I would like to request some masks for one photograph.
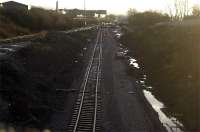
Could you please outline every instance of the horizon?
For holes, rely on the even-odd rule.
[[[102,2],[95,0],[86,0],[86,9],[89,10],[107,10],[108,14],[122,15],[126,15],[128,10],[131,8],[133,8],[137,10],[143,12],[141,11],[153,10],[166,13],[167,11],[168,6],[170,5],[173,0],[150,0],[152,1],[146,0],[139,0],[141,1],[133,0],[123,0],[113,2],[114,0],[107,1],[105,0],[100,1]],[[14,1],[28,5],[29,7],[31,6],[35,6],[47,9],[55,9],[56,7],[56,2],[57,0],[41,0],[43,1],[33,0],[1,0],[1,2]],[[57,1],[59,1],[59,9],[84,9],[84,0],[59,0]],[[190,0],[190,7],[195,4],[200,4],[200,0]],[[114,5],[113,7],[113,3],[115,3]]]

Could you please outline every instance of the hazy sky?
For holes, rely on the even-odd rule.
[[[86,8],[89,9],[103,9],[108,10],[108,13],[121,14],[126,14],[127,10],[130,8],[134,8],[140,11],[149,10],[154,10],[165,11],[167,8],[171,0],[86,0]],[[16,1],[21,2],[26,4],[38,6],[42,7],[47,8],[55,9],[55,6],[56,0],[13,0]],[[78,8],[83,9],[83,6],[84,0],[59,0],[59,8]],[[198,3],[200,3],[200,0],[189,0],[191,4]],[[9,0],[0,0],[2,2],[7,1]]]

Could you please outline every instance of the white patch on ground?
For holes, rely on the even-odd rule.
[[[130,65],[137,69],[140,69],[139,64],[138,64],[136,59],[132,58],[130,58],[129,61],[129,65]]]
[[[175,117],[167,117],[167,116],[164,112],[163,113],[161,109],[165,108],[164,104],[156,99],[152,94],[150,91],[144,90],[143,91],[143,92],[146,98],[157,113],[158,113],[160,121],[161,121],[167,130],[169,132],[174,132],[174,131],[178,132],[182,132],[180,128],[181,127],[183,127],[183,124],[178,121]]]

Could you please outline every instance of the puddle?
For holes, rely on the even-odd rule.
[[[10,47],[19,48],[21,48],[25,46],[23,45],[10,45]]]
[[[16,50],[9,48],[0,48],[0,56],[3,56],[11,52],[14,52]]]
[[[9,52],[13,52],[14,50],[15,49],[7,48],[0,48],[0,51]]]
[[[147,85],[145,81],[147,80],[147,75],[143,75],[143,78],[141,80],[137,81],[141,86],[145,87],[146,90],[143,90],[144,95],[153,108],[158,114],[159,115],[159,119],[163,125],[167,130],[169,132],[184,132],[179,128],[184,128],[183,124],[178,121],[175,117],[170,117],[172,116],[168,117],[162,110],[164,107],[165,109],[165,105],[154,97],[154,95],[149,91],[148,90],[152,89],[152,87]],[[129,65],[133,66],[134,68],[138,69],[140,68],[138,62],[137,64],[137,60],[131,57],[129,59]]]
[[[145,87],[148,89],[152,89],[154,87],[148,86]]]
[[[143,80],[146,80],[147,79],[147,75],[143,75]]]
[[[145,81],[140,81],[141,84],[145,84]]]
[[[119,38],[123,35],[119,33],[114,34],[116,35],[116,38],[121,39]]]
[[[144,75],[142,79],[143,80],[141,80],[137,82],[145,88],[143,91],[144,95],[153,108],[158,114],[159,118],[160,121],[167,130],[169,132],[184,132],[179,128],[184,128],[183,124],[179,122],[176,118],[171,116],[169,117],[161,110],[165,108],[166,108],[164,104],[158,100],[156,98],[151,92],[152,91],[147,91],[153,89],[153,87],[146,84],[145,80],[147,79],[147,75]]]
[[[116,30],[114,30],[113,33],[118,33],[118,31]]]
[[[129,65],[130,65],[137,69],[140,69],[139,64],[138,64],[136,59],[132,58],[130,58],[129,61]]]
[[[176,118],[171,116],[169,117],[161,110],[165,108],[165,105],[154,97],[154,95],[149,91],[147,91],[153,89],[153,87],[152,86],[148,86],[145,81],[147,80],[147,75],[143,75],[142,79],[138,81],[135,82],[138,83],[142,86],[145,87],[146,90],[143,90],[144,95],[145,97],[151,105],[156,112],[158,113],[159,117],[159,119],[163,125],[167,130],[169,132],[184,132],[180,129],[185,127],[183,125],[183,124],[176,119]],[[137,64],[137,60],[132,57],[128,56],[129,65],[132,66],[137,69],[140,69],[140,67],[138,63]],[[132,94],[132,92],[129,93]]]
[[[165,108],[164,104],[155,98],[150,91],[144,90],[143,91],[143,92],[146,98],[149,102],[155,111],[158,113],[159,117],[159,118],[161,122],[167,130],[169,132],[184,132],[179,128],[183,127],[183,124],[178,121],[175,117],[167,117],[167,115],[163,112],[162,111],[163,108]]]
[[[121,33],[120,29],[117,29],[112,32],[115,34],[116,38],[120,39],[121,35],[122,37],[122,31]]]

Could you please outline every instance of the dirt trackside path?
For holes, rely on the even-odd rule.
[[[115,54],[118,49],[117,42],[113,39],[111,29],[104,29],[103,53],[103,78],[102,83],[104,99],[104,116],[103,125],[104,131],[109,132],[161,132],[165,131],[158,119],[157,114],[153,110],[148,103],[144,98],[141,91],[137,86],[134,80],[127,75],[126,70],[126,66],[120,58],[120,60],[115,58]]]

